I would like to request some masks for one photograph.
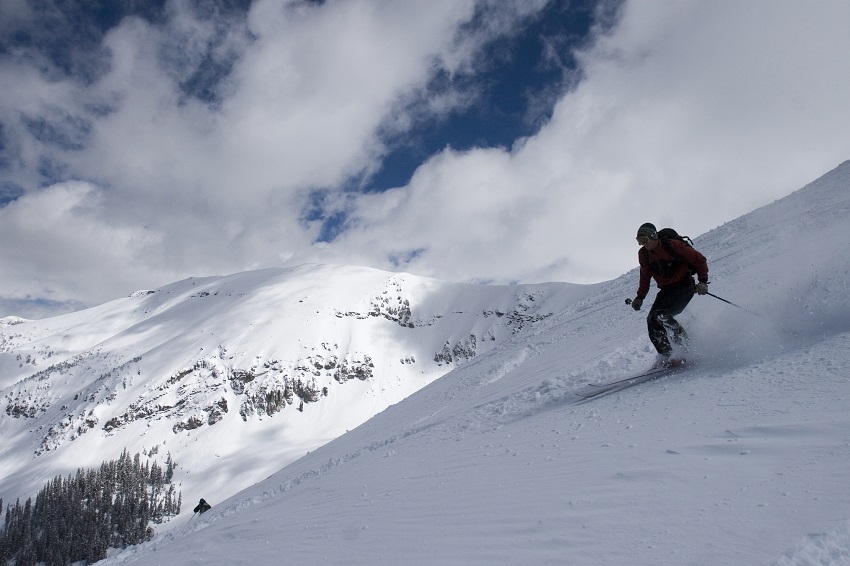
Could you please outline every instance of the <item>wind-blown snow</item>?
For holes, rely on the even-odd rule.
[[[636,270],[626,274],[578,301],[564,301],[557,313],[513,335],[352,430],[232,497],[221,499],[213,482],[201,493],[214,507],[201,517],[185,510],[171,527],[148,543],[113,554],[104,564],[508,564],[644,565],[719,564],[850,564],[850,292],[850,161],[794,194],[694,239],[709,260],[712,292],[753,312],[747,312],[710,297],[696,297],[681,318],[693,339],[689,370],[585,402],[574,393],[589,383],[622,377],[645,369],[655,357],[645,333],[645,318],[624,305],[637,286]],[[239,457],[261,459],[266,445],[243,446]]]

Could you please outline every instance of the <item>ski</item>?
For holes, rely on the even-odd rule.
[[[640,374],[634,375],[614,381],[601,384],[589,384],[587,389],[574,392],[576,395],[584,399],[591,399],[606,394],[615,392],[649,381],[668,375],[676,373],[688,367],[680,364],[680,366],[656,368]]]
[[[677,368],[671,367],[657,367],[643,373],[631,376],[614,381],[603,383],[589,383],[588,385],[592,387],[606,387],[629,381],[643,377],[669,371]]]

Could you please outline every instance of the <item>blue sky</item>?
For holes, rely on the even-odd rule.
[[[77,2],[6,0],[0,6],[0,163],[0,315],[38,317],[81,308],[183,278],[310,262],[350,263],[453,280],[491,282],[602,281],[634,266],[633,231],[644,221],[673,226],[692,237],[800,187],[849,157],[850,42],[840,23],[849,20],[850,4],[837,0],[806,6],[782,0],[654,2],[444,0],[248,1]]]
[[[597,20],[597,1],[551,2],[519,23],[515,30],[493,38],[484,45],[476,65],[454,76],[442,71],[430,79],[424,97],[454,89],[472,91],[476,104],[469,106],[461,106],[440,120],[421,119],[414,131],[408,132],[397,141],[382,161],[381,168],[368,182],[369,190],[382,190],[406,184],[419,164],[448,145],[459,151],[479,147],[511,147],[518,138],[534,134],[550,117],[553,105],[574,80],[578,67],[572,51],[589,39],[592,26]],[[474,17],[469,26],[473,28],[476,24]]]

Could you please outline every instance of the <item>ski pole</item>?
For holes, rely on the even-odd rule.
[[[756,316],[761,316],[761,315],[728,300],[718,296],[712,293],[708,292],[706,294],[717,299]]]
[[[718,296],[709,292],[705,294],[715,298],[751,314],[755,316],[761,316],[760,314],[745,308],[739,305],[728,300]],[[626,305],[631,305],[633,299],[626,299],[625,302]]]
[[[192,516],[188,522],[187,520],[187,526],[190,521],[191,523],[191,521],[197,514],[197,512],[194,512]]]

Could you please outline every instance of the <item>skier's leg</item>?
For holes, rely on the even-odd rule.
[[[680,346],[687,346],[688,342],[688,335],[683,326],[671,316],[667,315],[663,315],[663,323],[667,330],[669,330],[671,334],[671,338],[672,342]]]
[[[681,285],[677,286],[672,289],[672,295],[667,312],[666,323],[672,334],[672,339],[676,344],[687,347],[688,339],[687,333],[680,323],[673,318],[684,310],[695,294],[695,287],[692,279],[688,279]]]
[[[655,309],[654,305],[647,317],[647,327],[650,340],[659,354],[665,357],[669,357],[672,352],[672,348],[669,341],[664,321],[664,313]]]
[[[681,284],[665,288],[660,290],[650,310],[647,320],[649,336],[658,353],[668,358],[673,351],[666,331],[671,331],[673,341],[679,345],[684,345],[687,341],[687,332],[674,317],[683,311],[694,295],[694,284],[692,279],[688,279]]]

